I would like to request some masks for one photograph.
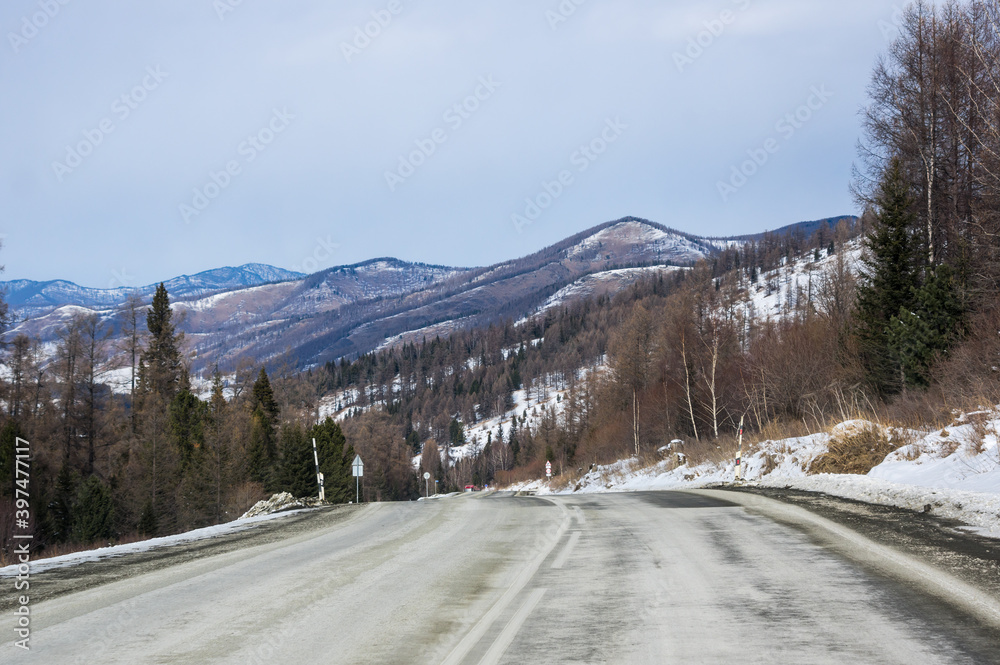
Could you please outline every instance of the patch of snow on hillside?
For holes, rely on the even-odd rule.
[[[818,306],[819,292],[828,272],[835,269],[838,258],[837,254],[827,255],[826,250],[822,250],[820,261],[814,261],[813,255],[798,258],[774,270],[759,274],[757,283],[749,286],[748,301],[746,305],[747,312],[760,319],[780,319],[791,314],[797,305],[802,304],[803,299],[811,299],[814,306]],[[858,239],[845,244],[842,250],[846,269],[854,275],[858,274],[863,249]]]
[[[627,268],[604,271],[585,276],[564,287],[551,296],[536,310],[536,314],[543,313],[553,308],[558,307],[573,298],[590,295],[600,284],[615,281],[632,283],[644,277],[684,269],[673,266],[647,266],[649,267]]]
[[[674,255],[684,256],[686,261],[705,257],[706,251],[695,242],[676,234],[665,232],[650,225],[634,221],[627,221],[606,228],[588,237],[567,251],[567,257],[573,259],[599,258],[601,248],[608,244],[626,242],[668,252]]]
[[[170,305],[173,310],[184,309],[197,312],[206,311],[218,305],[224,301],[234,298],[241,298],[256,292],[273,288],[273,284],[268,284],[232,291],[222,292],[193,301],[175,302]]]

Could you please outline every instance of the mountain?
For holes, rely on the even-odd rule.
[[[813,221],[801,222],[781,227],[775,230],[756,234],[732,236],[721,238],[711,238],[710,241],[731,241],[742,242],[761,241],[767,234],[780,237],[791,236],[797,233],[806,238],[810,237],[826,223],[832,231],[842,221],[848,222],[851,226],[858,221],[858,217],[848,215],[821,219]]]
[[[245,357],[257,362],[305,367],[369,352],[384,345],[440,335],[459,329],[526,317],[582,298],[615,293],[652,272],[675,270],[718,254],[717,242],[683,233],[644,219],[630,217],[596,226],[528,256],[486,267],[466,268],[419,264],[384,258],[329,269],[307,276],[258,265],[222,269],[166,282],[196,372],[218,365],[225,371]],[[85,290],[65,282],[32,283],[11,282],[10,302],[22,315],[36,312],[15,330],[51,341],[74,313],[93,311],[114,326],[116,308],[128,290]],[[153,286],[140,291],[148,298]]]
[[[42,282],[27,280],[14,280],[0,283],[8,304],[24,316],[31,316],[59,306],[72,305],[96,309],[116,307],[122,303],[129,294],[135,292],[145,299],[150,298],[155,291],[157,284],[135,288],[123,287],[104,289],[83,287],[69,281],[57,280]],[[164,281],[165,286],[173,299],[183,299],[201,296],[210,293],[302,278],[302,274],[263,264],[252,263],[237,267],[227,267],[209,270],[191,276],[185,275]]]

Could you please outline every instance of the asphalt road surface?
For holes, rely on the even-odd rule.
[[[299,523],[314,525],[257,541],[247,537],[240,545],[131,570],[127,561],[83,565],[76,571],[82,591],[53,593],[32,606],[31,652],[15,649],[11,641],[0,647],[0,662],[57,664],[272,663],[564,664],[805,663],[1000,663],[1000,605],[991,589],[946,573],[930,557],[888,548],[812,512],[758,496],[723,492],[677,493],[668,492],[567,497],[523,497],[475,494],[423,502],[352,507]],[[117,565],[122,572],[93,587],[86,568]],[[5,641],[13,634],[13,614],[8,608],[1,618]],[[0,580],[6,596],[13,594],[10,578]]]

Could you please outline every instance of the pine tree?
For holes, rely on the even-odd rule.
[[[181,380],[183,367],[179,348],[183,338],[174,328],[167,290],[162,283],[157,288],[147,315],[147,328],[149,336],[147,346],[140,359],[140,392],[153,393],[171,400],[181,388]]]
[[[326,499],[329,503],[345,503],[354,498],[354,484],[351,474],[351,464],[355,455],[353,447],[349,446],[339,424],[328,417],[321,423],[313,426],[309,433],[309,439],[315,438],[321,471],[324,475],[324,484]]]
[[[462,446],[466,444],[466,439],[464,429],[464,427],[460,421],[455,418],[452,418],[449,427],[449,444],[452,446]]]
[[[0,432],[0,484],[0,496],[10,496],[14,494],[15,484],[16,455],[17,437],[24,437],[17,421],[12,418],[7,420]]]
[[[187,388],[178,393],[171,403],[170,408],[170,426],[180,457],[182,467],[186,467],[191,462],[194,455],[204,447],[204,424],[208,414],[207,405],[191,393]]]
[[[158,530],[158,522],[155,509],[151,500],[147,500],[143,507],[137,526],[137,530],[141,535],[149,537],[155,536]]]
[[[296,497],[318,496],[318,488],[315,465],[311,441],[306,436],[306,434],[299,425],[285,425],[280,431],[281,463],[278,483],[273,489],[277,491],[284,491],[290,493]]]
[[[58,543],[69,541],[73,533],[73,519],[76,496],[76,477],[68,464],[64,464],[56,479],[54,495],[48,507],[51,524],[49,529],[54,541]]]
[[[913,312],[916,292],[919,285],[918,260],[918,243],[914,234],[914,204],[899,161],[895,159],[881,181],[877,202],[878,208],[870,233],[865,239],[866,255],[863,260],[864,268],[858,288],[855,310],[855,332],[868,380],[875,390],[883,395],[897,392],[902,388],[898,366],[889,331],[892,318],[902,311]]]
[[[911,386],[927,386],[930,382],[931,367],[939,355],[946,353],[958,336],[963,313],[949,266],[944,265],[929,273],[923,286],[914,291],[914,310],[900,309],[889,325],[888,337],[894,360],[900,374],[900,381]]]
[[[72,532],[75,542],[90,543],[99,540],[107,540],[114,537],[114,508],[111,493],[102,481],[95,476],[91,476],[82,484],[74,511],[73,528]]]
[[[267,485],[271,484],[271,475],[277,451],[275,431],[279,414],[279,409],[265,369],[262,367],[253,387],[249,406],[251,411],[251,428],[248,455],[249,472],[251,480]]]

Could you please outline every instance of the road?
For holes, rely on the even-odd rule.
[[[668,492],[557,497],[521,497],[477,494],[432,501],[355,507],[332,524],[265,544],[240,546],[38,602],[32,609],[31,652],[0,646],[3,663],[268,663],[417,663],[422,664],[639,663],[1000,663],[1000,613],[996,599],[903,553],[894,552],[802,510],[766,499],[719,492],[687,493]],[[10,636],[11,612],[4,612],[2,628]]]

